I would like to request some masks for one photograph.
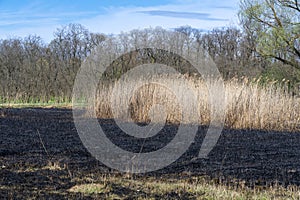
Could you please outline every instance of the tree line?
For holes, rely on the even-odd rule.
[[[80,24],[71,24],[57,30],[54,34],[55,38],[47,45],[39,36],[33,35],[23,38],[13,38],[0,41],[0,79],[1,83],[0,96],[3,101],[12,101],[18,99],[26,102],[33,101],[48,101],[54,98],[61,98],[60,101],[64,101],[70,99],[74,80],[81,63],[89,54],[93,48],[99,44],[105,39],[105,35],[91,33]]]
[[[272,76],[278,79],[287,78],[295,82],[299,82],[300,56],[300,16],[299,4],[297,0],[242,0],[239,13],[242,28],[232,27],[227,27],[205,31],[188,26],[179,27],[172,31],[182,33],[187,37],[181,38],[176,38],[174,42],[181,43],[188,50],[191,44],[196,44],[211,56],[226,80],[235,76],[245,76],[254,77],[259,75]],[[140,30],[134,30],[116,35],[107,35],[99,33],[92,33],[80,24],[70,24],[57,29],[54,33],[54,39],[47,44],[38,35],[33,35],[23,38],[0,39],[0,79],[1,83],[0,94],[1,101],[12,101],[20,98],[23,102],[38,101],[67,101],[71,99],[72,89],[76,74],[82,63],[97,45],[109,45],[109,41],[118,45],[111,45],[111,48],[120,48],[125,49],[133,46],[138,43],[145,43],[154,42],[161,43],[169,37],[166,30],[159,27]],[[109,77],[119,76],[126,64],[130,64],[132,57],[128,56],[114,61],[112,69],[116,70]],[[148,59],[159,59],[152,56]]]

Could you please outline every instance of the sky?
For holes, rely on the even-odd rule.
[[[121,32],[127,32],[134,29],[153,28],[159,26],[163,28],[170,29],[188,25],[198,29],[209,30],[226,26],[238,26],[238,19],[237,15],[239,0],[143,0],[84,0],[21,0],[0,0],[0,39],[4,39],[16,37],[25,37],[29,35],[40,35],[45,42],[49,42],[54,38],[53,34],[56,29],[61,27],[70,23],[79,23],[92,32],[108,34],[117,34]]]

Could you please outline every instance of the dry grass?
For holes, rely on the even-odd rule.
[[[106,199],[242,199],[257,199],[299,199],[300,195],[299,188],[295,186],[291,186],[286,188],[277,185],[265,188],[261,188],[257,187],[253,188],[248,187],[242,182],[237,181],[233,184],[229,185],[217,183],[210,181],[203,177],[194,176],[178,179],[166,178],[160,178],[146,177],[148,178],[129,177],[124,175],[118,176],[111,174],[102,177],[100,180],[88,181],[83,181],[87,183],[78,184],[69,189],[69,192],[76,193],[80,193],[86,196],[98,194],[102,195]]]
[[[127,80],[120,85],[115,82],[100,84],[97,95],[96,106],[97,117],[102,118],[117,118],[127,120],[130,118],[137,122],[149,122],[152,105],[159,104],[163,106],[167,113],[166,121],[172,123],[186,122],[182,121],[181,114],[182,110],[192,109],[193,111],[198,113],[200,117],[194,118],[198,115],[191,114],[188,118],[187,122],[195,122],[204,125],[208,125],[210,121],[210,104],[207,86],[202,79],[193,77],[168,75],[164,76],[160,76],[147,78],[141,77],[134,80]],[[242,79],[232,79],[224,83],[225,87],[225,96],[226,114],[225,127],[237,129],[251,129],[289,131],[294,131],[299,130],[300,114],[300,101],[298,97],[292,95],[285,89],[287,81],[280,83],[272,81],[262,87],[258,80],[250,80],[244,78]],[[196,97],[196,103],[191,99],[185,98],[186,90],[179,78],[183,79],[188,83],[188,87],[192,90]],[[216,81],[212,79],[208,83],[212,87],[216,86]],[[142,85],[132,93],[131,89],[140,84]],[[111,105],[113,105],[116,111],[112,113]],[[114,104],[111,104],[112,97]],[[170,84],[173,88],[169,88]],[[179,102],[186,102],[183,104]]]
[[[0,103],[0,108],[26,108],[30,107],[51,108],[65,108],[69,109],[72,108],[72,104],[68,102],[64,103],[18,103],[8,102],[6,103]]]

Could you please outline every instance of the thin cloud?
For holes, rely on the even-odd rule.
[[[0,8],[0,39],[15,36],[23,37],[32,34],[36,34],[42,37],[46,42],[50,42],[53,38],[53,33],[57,28],[70,23],[80,23],[92,32],[98,32],[108,34],[117,34],[121,32],[127,32],[133,29],[139,29],[159,26],[163,28],[170,29],[182,26],[189,25],[195,28],[210,30],[214,28],[226,26],[227,23],[236,24],[237,17],[233,9],[239,0],[230,0],[226,1],[220,0],[215,1],[207,0],[200,1],[192,0],[182,1],[184,0],[174,0],[173,2],[157,3],[153,5],[121,5],[100,3],[92,7],[85,7],[84,2],[80,8],[81,3],[77,2],[76,6],[70,6],[69,2],[54,0],[56,1],[39,1],[31,4],[21,5],[17,8]]]
[[[232,6],[215,6],[215,8],[222,9],[235,10],[236,10],[236,8]]]
[[[0,15],[0,27],[3,26],[17,25],[44,24],[42,25],[49,24],[55,24],[63,22],[69,19],[73,20],[91,16],[97,14],[94,12],[74,12],[54,13],[41,13],[43,12],[37,13],[31,13],[27,11],[11,12],[7,11],[5,12],[1,12]]]
[[[169,11],[160,10],[152,10],[148,11],[138,11],[137,13],[149,14],[150,15],[157,16],[161,16],[177,18],[197,19],[203,20],[214,21],[228,21],[228,19],[214,18],[210,17],[210,14],[206,13],[188,12]]]
[[[33,24],[31,25],[37,24],[39,23],[44,25],[47,24],[52,24],[59,21],[59,19],[57,18],[49,18],[45,19],[23,19],[7,20],[0,20],[0,27],[7,26],[24,25],[28,25]]]

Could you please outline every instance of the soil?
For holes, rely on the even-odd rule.
[[[0,110],[0,197],[7,199],[20,199],[32,197],[52,199],[83,198],[93,198],[77,193],[72,193],[68,191],[73,185],[86,182],[84,178],[93,176],[101,178],[101,174],[118,173],[99,162],[86,150],[79,137],[74,124],[71,109],[41,108],[6,108]],[[167,167],[157,171],[139,175],[141,177],[157,177],[206,176],[213,180],[227,183],[242,181],[250,187],[259,185],[264,186],[279,184],[284,186],[293,185],[300,186],[300,134],[296,133],[247,130],[230,130],[224,129],[216,146],[205,159],[194,159],[198,153],[206,132],[207,127],[199,127],[195,141],[186,152],[175,162]],[[177,126],[167,125],[159,135],[145,141],[134,139],[123,133],[117,126],[112,119],[98,119],[100,124],[106,132],[107,136],[116,144],[122,148],[131,151],[138,151],[143,144],[143,152],[152,151],[166,145],[174,135]]]

